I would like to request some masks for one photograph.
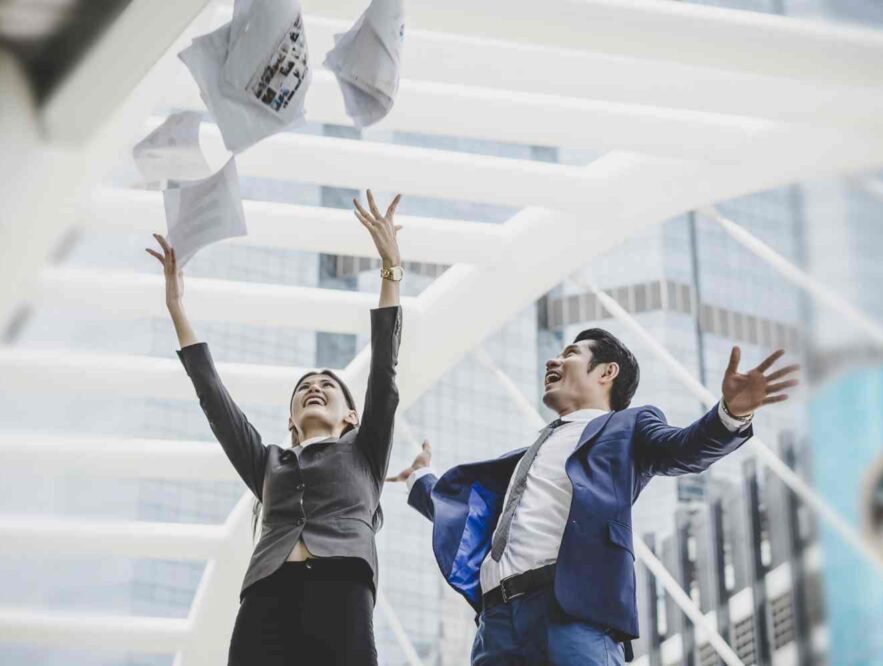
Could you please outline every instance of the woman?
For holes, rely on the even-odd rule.
[[[290,403],[291,448],[263,444],[260,436],[228,394],[215,369],[207,344],[198,341],[183,310],[182,273],[177,269],[175,252],[161,235],[154,234],[164,253],[146,249],[163,264],[166,284],[166,301],[182,349],[176,351],[190,377],[213,432],[236,470],[263,507],[262,528],[240,591],[240,604],[230,644],[228,666],[376,665],[372,617],[378,570],[374,536],[382,521],[379,500],[390,457],[394,414],[398,401],[395,374],[401,328],[398,282],[402,274],[393,216],[401,195],[395,197],[384,216],[368,190],[369,213],[354,199],[355,214],[371,235],[383,263],[379,308],[372,310],[372,354],[363,414],[360,422],[352,396],[340,378],[328,369],[309,372],[296,382]]]

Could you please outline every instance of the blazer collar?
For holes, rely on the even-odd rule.
[[[606,425],[614,412],[610,411],[589,421],[582,433],[575,451],[579,451],[589,444],[593,439],[597,437]]]

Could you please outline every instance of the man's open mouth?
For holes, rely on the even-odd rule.
[[[545,386],[549,387],[548,386],[560,380],[562,375],[556,371],[551,371],[546,373],[545,378]]]

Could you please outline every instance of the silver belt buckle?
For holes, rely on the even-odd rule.
[[[512,578],[513,578],[519,574],[517,574],[501,579],[500,584],[500,588],[502,597],[504,603],[508,604],[511,599],[524,595],[526,593],[521,592],[511,595],[507,591],[505,583]]]

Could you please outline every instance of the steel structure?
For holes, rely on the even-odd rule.
[[[502,225],[403,217],[403,259],[452,265],[418,297],[406,300],[402,359],[399,384],[403,411],[482,339],[590,259],[648,226],[719,201],[808,178],[865,172],[883,167],[883,33],[656,0],[495,0],[488,2],[410,0],[402,85],[397,105],[381,126],[403,131],[595,150],[602,156],[581,167],[301,134],[279,134],[246,151],[238,160],[240,174],[339,187],[388,189],[415,195],[492,203],[521,209]],[[6,102],[0,111],[0,147],[15,158],[0,165],[0,321],[9,321],[21,306],[64,303],[120,318],[160,314],[142,296],[159,288],[157,275],[97,273],[45,265],[57,241],[72,228],[155,229],[163,207],[159,193],[107,188],[103,174],[159,119],[151,114],[166,107],[203,108],[198,95],[174,56],[190,38],[229,18],[231,5],[198,0],[158,3],[134,0],[49,102],[35,108],[15,63],[0,55],[0,81]],[[87,522],[0,515],[0,543],[5,553],[47,549],[207,561],[204,574],[187,619],[111,617],[0,608],[0,641],[176,653],[176,666],[223,663],[241,578],[250,553],[248,497],[244,496],[223,525]],[[109,476],[216,480],[233,477],[218,450],[204,443],[60,437],[0,433],[0,462],[8,467],[35,461],[74,470],[88,454],[90,473]],[[70,390],[192,398],[192,389],[178,363],[132,356],[25,350],[9,345],[0,349],[0,391]],[[195,319],[288,323],[279,304],[297,304],[298,319],[323,331],[364,333],[371,299],[360,293],[191,279],[187,298]],[[231,242],[372,257],[370,240],[338,210],[250,201],[246,206],[251,235]],[[222,363],[221,371],[232,392],[270,403],[286,396],[292,369]],[[304,0],[311,51],[317,55],[364,8],[362,0]],[[308,117],[315,122],[348,124],[337,88],[328,72],[318,71],[308,101]],[[368,365],[366,348],[342,371],[353,387],[364,387]],[[411,664],[420,663],[387,602],[380,604]],[[207,126],[202,138],[211,161],[223,155],[218,132]],[[670,586],[674,582],[643,547],[639,553]],[[718,636],[714,645],[729,664],[738,662]],[[840,520],[818,504],[823,519]],[[841,531],[860,550],[867,545]],[[877,324],[866,327],[879,342]],[[718,219],[735,236],[739,230]]]

